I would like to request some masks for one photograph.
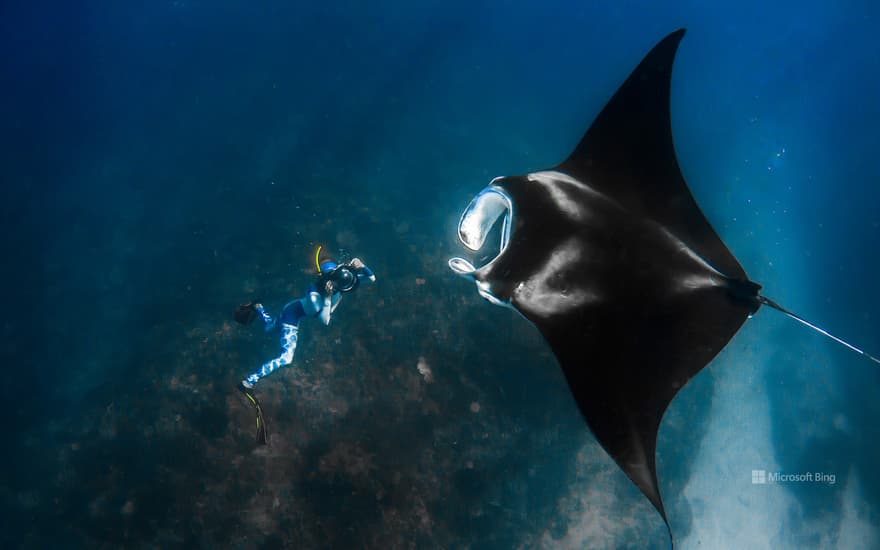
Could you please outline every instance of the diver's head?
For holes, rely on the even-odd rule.
[[[319,246],[315,255],[315,264],[319,273],[325,273],[332,272],[338,265],[336,261],[328,252],[324,251],[323,246]]]

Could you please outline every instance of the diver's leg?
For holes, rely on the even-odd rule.
[[[271,317],[271,316],[261,304],[257,303],[254,307],[261,317],[265,325],[265,330],[267,331],[272,330],[275,326],[276,320]]]
[[[270,374],[279,368],[290,365],[292,363],[297,343],[298,331],[298,326],[281,322],[281,334],[282,354],[278,357],[264,364],[256,371],[247,377],[241,384],[246,388],[251,388],[264,377]]]

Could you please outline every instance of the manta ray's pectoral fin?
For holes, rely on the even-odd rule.
[[[650,51],[608,102],[570,156],[556,168],[582,181],[588,181],[591,187],[615,200],[633,214],[652,219],[688,244],[716,269],[732,279],[747,279],[744,270],[713,229],[695,201],[680,171],[672,137],[670,99],[673,62],[685,30],[681,29],[668,35]]]

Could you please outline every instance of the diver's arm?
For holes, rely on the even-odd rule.
[[[334,308],[333,301],[333,296],[335,292],[335,288],[332,281],[327,281],[325,288],[323,307],[321,309],[319,316],[323,324],[329,325],[331,314]]]
[[[324,304],[319,315],[320,319],[324,325],[329,325],[331,319],[331,315],[334,310],[338,304],[338,299],[335,303],[331,297],[325,297]]]
[[[361,280],[366,279],[374,283],[376,279],[375,275],[370,268],[365,265],[361,259],[357,258],[353,258],[350,263],[351,267],[356,271],[357,277]]]
[[[375,282],[376,278],[375,274],[366,265],[362,269],[358,270],[358,277],[361,279],[366,279],[371,282]]]

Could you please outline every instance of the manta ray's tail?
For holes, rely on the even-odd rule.
[[[762,295],[757,295],[758,300],[761,304],[766,305],[781,312],[802,324],[833,340],[845,346],[851,350],[863,356],[876,363],[880,364],[880,359],[847,342],[823,329],[811,323],[783,307],[774,301]]]

